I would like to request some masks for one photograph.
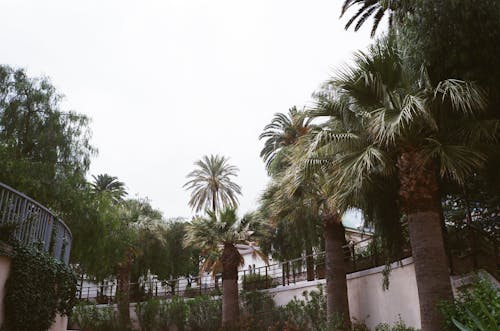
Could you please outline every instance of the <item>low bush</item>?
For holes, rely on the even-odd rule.
[[[479,330],[483,331],[496,330],[500,330],[500,291],[491,284],[488,280],[478,277],[472,285],[460,291],[457,299],[452,302],[445,302],[440,305],[440,308],[445,317],[445,330]],[[463,325],[462,329],[458,326]]]
[[[219,330],[222,320],[221,321],[222,309],[222,303],[220,299],[215,299],[209,296],[200,296],[188,301],[187,303],[188,307],[187,326],[190,331],[215,331]]]
[[[382,323],[378,324],[375,328],[375,331],[418,331],[415,328],[406,326],[406,325],[403,320],[399,316],[399,320],[393,325],[392,326],[386,323]]]
[[[145,302],[138,303],[136,306],[136,312],[141,330],[142,331],[157,331],[160,327],[160,315],[161,301],[157,299],[152,299]]]
[[[99,307],[94,304],[89,305],[83,303],[76,306],[71,317],[78,325],[81,331],[127,331],[131,330],[129,327],[121,325],[116,312],[112,306],[103,306]]]
[[[194,331],[215,331],[219,330],[221,323],[221,300],[206,296],[200,296],[195,298],[186,300],[179,297],[175,297],[171,300],[160,300],[154,299],[141,303],[136,306],[136,311],[140,327],[142,331],[160,331],[167,330],[175,325],[179,331],[187,330]]]
[[[264,289],[266,289],[277,286],[276,285],[276,284],[273,280],[273,278],[267,275],[253,274],[248,274],[250,275],[245,275],[243,278],[243,290],[248,291]]]

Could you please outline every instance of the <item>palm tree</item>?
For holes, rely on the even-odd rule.
[[[391,172],[383,166],[389,164],[378,151],[383,150],[395,153],[395,161],[399,186],[399,204],[407,217],[419,295],[423,330],[441,330],[442,317],[437,308],[438,302],[452,298],[447,258],[443,240],[441,213],[440,178],[461,183],[485,163],[486,157],[479,148],[482,144],[496,142],[499,125],[498,121],[480,121],[480,113],[485,109],[485,99],[482,91],[472,83],[451,79],[432,85],[424,69],[416,72],[404,63],[401,50],[396,49],[393,38],[389,37],[370,48],[368,54],[358,53],[354,64],[329,83],[348,99],[351,112],[364,119],[366,134],[371,138],[372,162],[358,162],[347,157],[341,158],[336,167],[343,167],[343,178],[368,176],[374,171]]]
[[[228,158],[217,155],[205,156],[202,159],[195,162],[197,168],[188,174],[189,181],[183,186],[191,191],[191,198],[188,204],[197,212],[206,209],[211,208],[212,212],[215,212],[223,207],[228,206],[235,208],[238,202],[237,196],[241,194],[241,187],[232,181],[232,177],[236,176],[238,171],[237,167],[233,166],[228,163]]]
[[[266,164],[266,167],[269,173],[271,173],[271,166],[273,162],[283,148],[294,144],[297,142],[298,138],[308,133],[311,128],[311,120],[306,115],[305,111],[300,111],[295,107],[290,108],[287,114],[280,113],[276,113],[270,124],[266,125],[263,132],[259,137],[259,139],[266,139],[265,144],[260,154]]]
[[[239,317],[238,278],[238,267],[243,265],[244,261],[242,256],[239,252],[236,245],[243,244],[252,246],[254,244],[250,240],[253,232],[248,218],[238,219],[235,209],[228,207],[216,213],[212,211],[207,211],[208,217],[202,218],[195,218],[187,227],[187,234],[185,240],[185,244],[200,249],[205,260],[199,272],[210,271],[214,274],[222,270],[223,287],[222,296],[222,321],[223,327],[234,327],[238,321]],[[261,251],[255,250],[256,255]]]
[[[288,154],[288,149],[297,143],[299,138],[307,134],[314,127],[311,123],[311,120],[305,111],[299,111],[295,106],[290,108],[287,114],[280,113],[276,113],[270,124],[266,125],[263,132],[258,139],[266,139],[265,144],[260,155],[264,161],[269,174],[273,176],[279,176],[281,172],[284,172],[289,165],[287,154]],[[315,216],[308,213],[311,209],[303,208],[297,198],[292,199],[286,198],[278,199],[270,195],[268,199],[276,200],[272,204],[273,215],[267,215],[268,220],[276,226],[281,222],[288,223],[288,226],[281,226],[288,233],[284,233],[286,237],[290,237],[291,233],[299,228],[306,230],[300,234],[301,239],[297,240],[292,239],[293,243],[287,243],[287,253],[294,253],[289,248],[291,244],[296,247],[295,243],[300,243],[300,246],[304,248],[307,256],[307,275],[308,280],[314,279],[314,274],[312,256],[312,249],[314,241],[314,225],[310,227],[311,223],[315,221]]]
[[[330,178],[330,174],[325,171],[319,171],[313,172],[305,171],[308,158],[307,148],[310,144],[311,135],[301,137],[290,154],[290,166],[286,170],[279,182],[280,190],[279,194],[284,195],[284,199],[300,197],[304,207],[313,211],[322,221],[325,244],[325,251],[327,302],[327,315],[330,321],[337,317],[343,319],[345,327],[349,328],[350,322],[347,289],[345,257],[343,247],[346,242],[345,237],[345,229],[342,223],[342,216],[344,211],[339,208],[335,192],[337,188]],[[275,200],[280,201],[283,197],[279,197]]]
[[[258,214],[261,220],[261,224],[265,225],[263,231],[258,231],[260,247],[277,259],[282,260],[293,259],[305,253],[306,257],[307,280],[314,280],[314,267],[313,248],[321,246],[320,241],[322,231],[318,214],[317,209],[311,207],[308,203],[309,201],[306,196],[301,190],[297,190],[295,195],[291,197],[281,193],[281,187],[279,178],[275,178],[261,196]]]
[[[341,12],[341,17],[352,7],[359,4],[359,8],[355,15],[350,18],[346,24],[345,28],[346,30],[357,20],[354,30],[358,31],[368,18],[373,15],[373,21],[371,33],[371,37],[375,37],[374,36],[381,21],[386,14],[386,12],[389,12],[389,16],[388,20],[390,29],[393,27],[395,19],[399,21],[403,18],[405,14],[412,11],[411,1],[407,0],[345,0]]]
[[[100,174],[96,176],[92,175],[93,183],[91,183],[92,190],[96,193],[101,193],[106,192],[111,195],[112,198],[115,203],[118,203],[123,201],[127,194],[124,182],[119,181],[117,177],[106,174]]]

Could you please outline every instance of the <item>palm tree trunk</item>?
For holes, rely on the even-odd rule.
[[[309,240],[306,240],[306,245],[305,249],[306,255],[306,265],[307,281],[311,281],[314,280],[315,276],[314,265],[314,257],[312,256],[313,252],[312,247]]]
[[[130,281],[130,269],[125,262],[124,264],[120,264],[117,268],[117,302],[119,315],[122,326],[130,325],[130,289],[129,285]]]
[[[216,206],[217,198],[217,191],[218,190],[214,189],[212,191],[212,199],[213,197],[212,204],[212,210],[215,214],[216,210],[217,204]]]
[[[130,278],[132,266],[133,258],[133,254],[131,250],[126,251],[125,261],[123,263],[119,263],[117,267],[117,294],[116,292],[117,299],[118,309],[120,320],[123,326],[129,326],[131,321],[130,318]]]
[[[421,322],[423,331],[438,331],[443,329],[443,318],[437,306],[440,301],[452,299],[452,294],[448,264],[443,238],[440,215],[441,209],[437,171],[437,167],[429,162],[424,165],[422,163],[423,158],[420,152],[414,149],[409,149],[401,154],[398,160],[398,164],[400,183],[400,195],[402,207],[408,218],[409,233],[415,269],[420,305]]]
[[[324,222],[325,229],[326,273],[327,310],[328,320],[339,317],[343,318],[345,327],[349,330],[350,324],[350,320],[348,299],[346,275],[346,266],[345,266],[343,245],[345,241],[345,230],[341,222],[340,216],[337,213],[325,215]]]
[[[222,272],[222,324],[223,328],[231,328],[236,326],[239,320],[239,308],[238,285],[238,266],[240,262],[238,251],[234,245],[226,243],[224,246],[223,253],[221,259],[223,271]]]

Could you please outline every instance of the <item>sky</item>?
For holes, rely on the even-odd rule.
[[[32,76],[48,76],[61,94],[65,96],[62,107],[91,117],[92,143],[100,151],[92,161],[89,175],[107,173],[126,183],[130,196],[148,197],[154,207],[160,209],[166,217],[191,217],[193,213],[188,205],[189,193],[183,189],[187,174],[194,168],[193,163],[204,155],[217,154],[227,156],[240,171],[235,181],[242,186],[243,195],[240,200],[240,212],[253,211],[257,205],[257,200],[269,180],[259,154],[264,143],[257,138],[276,112],[286,112],[294,104],[300,108],[311,103],[311,95],[336,69],[350,60],[354,51],[365,48],[370,42],[369,23],[358,32],[344,31],[346,17],[339,19],[342,0],[144,0],[138,1],[116,0],[83,1],[61,0],[2,0],[0,4],[0,63],[23,68]]]

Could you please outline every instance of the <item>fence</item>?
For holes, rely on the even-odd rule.
[[[287,261],[239,271],[238,283],[241,290],[253,290],[292,285],[302,281],[310,281],[325,278],[326,271],[325,264],[325,252],[319,252],[314,254]],[[204,276],[163,281],[155,279],[129,284],[130,301],[141,301],[152,297],[169,298],[173,296],[193,297],[202,294],[208,294],[215,295],[220,294],[221,282],[221,274],[214,276],[205,274]],[[401,255],[390,259],[381,252],[376,242],[369,238],[356,243],[343,246],[347,272],[350,273],[371,268],[389,262],[393,262],[412,255],[409,248],[401,250]],[[116,283],[97,285],[79,286],[78,297],[81,301],[89,301],[101,303],[112,303],[116,301],[116,293],[117,287]]]
[[[72,234],[66,224],[45,207],[27,196],[0,182],[0,233],[4,240],[11,235],[16,239],[27,244],[34,244],[41,248],[42,250],[51,254],[57,259],[62,260],[68,265],[72,241]]]

